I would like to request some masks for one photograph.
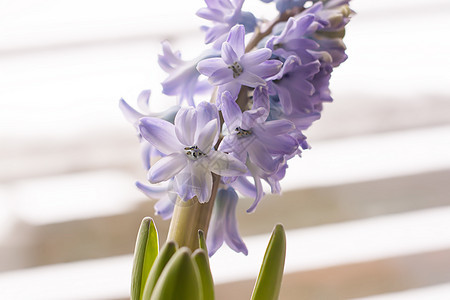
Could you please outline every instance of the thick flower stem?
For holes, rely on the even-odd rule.
[[[211,195],[211,197],[207,203],[202,204],[195,198],[185,202],[179,199],[177,200],[170,225],[167,241],[174,240],[180,247],[185,246],[190,248],[193,251],[199,247],[198,236],[198,231],[202,230],[206,237],[208,230],[211,216],[215,198],[218,190],[220,180],[220,176],[213,174],[213,185]]]

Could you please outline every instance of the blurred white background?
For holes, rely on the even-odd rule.
[[[219,299],[243,299],[250,294],[270,231],[276,222],[283,223],[288,231],[288,253],[281,299],[336,299],[366,297],[373,299],[450,299],[450,163],[450,43],[447,37],[450,30],[450,2],[444,0],[418,1],[369,1],[355,0],[351,6],[357,13],[349,25],[345,39],[350,59],[332,74],[331,86],[335,102],[326,106],[322,117],[306,134],[313,149],[304,153],[304,159],[293,161],[284,184],[283,196],[267,196],[253,215],[245,215],[250,199],[243,199],[239,207],[240,228],[251,254],[246,258],[222,248],[212,260]],[[199,28],[205,22],[194,15],[205,4],[199,0],[190,1],[20,0],[2,0],[0,7],[0,299],[124,299],[128,297],[131,256],[138,225],[144,215],[153,215],[152,203],[134,188],[134,181],[146,179],[140,164],[139,146],[132,127],[124,120],[118,108],[118,100],[122,97],[132,104],[141,90],[152,88],[152,105],[157,111],[173,103],[173,99],[160,95],[160,83],[166,76],[156,63],[161,41],[166,39],[187,58],[194,58],[204,46]],[[246,7],[260,17],[274,16],[273,7],[256,0],[246,0]],[[155,217],[163,242],[169,224]]]

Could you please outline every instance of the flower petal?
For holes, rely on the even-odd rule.
[[[216,141],[216,134],[218,130],[217,124],[217,120],[212,120],[206,124],[204,128],[199,128],[200,132],[196,141],[195,140],[195,145],[197,145],[200,150],[206,154],[208,154]]]
[[[167,121],[157,118],[148,117],[140,119],[139,130],[142,136],[149,142],[154,146],[161,152],[165,154],[170,154],[178,151],[183,148],[176,136],[175,132],[175,128],[173,124]]]
[[[230,133],[236,129],[234,128],[241,126],[242,118],[242,113],[239,107],[239,106],[232,97],[232,96],[229,91],[225,91],[221,96],[222,106],[222,112],[224,120],[227,126]]]
[[[221,53],[223,61],[228,65],[232,65],[233,63],[238,61],[238,59],[237,55],[230,44],[226,42],[225,41],[222,45]]]
[[[204,160],[203,164],[207,164],[206,167],[212,172],[221,176],[234,176],[246,174],[247,170],[245,164],[240,161],[236,158],[229,154],[217,151],[211,151],[208,155]]]
[[[160,216],[164,220],[170,219],[172,216],[177,197],[177,194],[173,192],[170,192],[167,194],[158,201],[156,202],[154,206],[155,214]]]
[[[266,134],[271,135],[278,135],[282,134],[287,133],[295,129],[295,127],[293,123],[287,120],[273,120],[271,121],[265,122],[263,126],[261,128]]]
[[[272,52],[270,49],[266,48],[262,48],[245,54],[240,58],[240,62],[244,68],[249,65],[257,65],[268,60],[271,56]]]
[[[213,85],[220,85],[225,84],[230,82],[234,79],[233,76],[233,71],[228,68],[229,67],[225,67],[215,71],[208,79],[209,83]]]
[[[162,197],[166,194],[168,189],[167,186],[163,186],[145,185],[139,182],[136,182],[135,184],[137,188],[141,190],[144,194],[150,198],[154,199],[158,199]]]
[[[197,111],[192,107],[182,107],[178,112],[175,118],[175,132],[179,141],[183,144],[187,146],[192,146],[194,143],[194,138],[196,130],[197,118]]]
[[[227,41],[231,46],[234,50],[237,55],[238,59],[239,58],[244,55],[245,51],[245,29],[243,25],[235,25],[230,31],[228,36]]]
[[[277,169],[277,164],[269,153],[264,144],[259,141],[256,138],[251,145],[247,149],[249,155],[250,161],[256,165],[260,168],[265,172],[270,174],[274,173]]]
[[[264,108],[260,107],[260,108],[245,111],[242,115],[242,121],[241,125],[242,129],[249,130],[256,126],[257,125],[256,123],[262,116],[266,114],[266,110]]]
[[[184,153],[176,152],[162,158],[151,167],[148,174],[148,180],[152,183],[157,183],[168,180],[173,177],[177,174],[184,169],[187,163],[187,157]]]
[[[227,198],[226,216],[225,221],[225,241],[230,248],[237,252],[241,252],[245,255],[248,255],[248,251],[246,246],[241,237],[238,231],[236,216],[236,207],[238,199],[238,196],[235,191],[231,188],[228,189],[229,194]]]
[[[197,70],[202,74],[209,77],[210,76],[218,69],[227,67],[222,58],[216,57],[215,58],[211,58],[202,60],[197,64]]]
[[[253,65],[245,68],[245,71],[246,70],[263,78],[267,78],[275,75],[281,70],[282,66],[282,62],[277,60],[269,60],[257,65]]]
[[[134,109],[126,102],[125,103],[124,99],[120,99],[119,104],[119,108],[128,122],[129,122],[136,126],[137,123],[140,118],[144,117],[144,115],[138,112]]]
[[[137,101],[138,107],[144,111],[145,112],[149,112],[149,102],[151,94],[151,90],[143,90],[139,95]]]
[[[212,120],[216,120],[217,124],[217,128],[220,128],[220,122],[218,112],[216,105],[213,104],[205,101],[203,101],[198,104],[196,108],[197,112],[197,121],[196,128],[197,128],[194,141],[198,139],[198,136],[203,128]],[[216,136],[214,140],[217,141],[220,132],[217,130]]]
[[[266,81],[260,77],[252,73],[245,70],[243,70],[245,71],[236,78],[236,80],[241,84],[250,87],[256,87],[260,85],[264,86],[266,85]]]

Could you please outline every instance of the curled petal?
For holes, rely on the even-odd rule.
[[[144,115],[138,112],[129,105],[124,99],[120,99],[119,103],[119,107],[126,119],[126,120],[134,125],[137,124],[138,120],[143,117],[144,117]]]
[[[139,188],[144,194],[150,198],[154,199],[158,199],[164,196],[167,192],[167,186],[153,186],[145,185],[139,182],[136,182],[135,184],[137,188]]]
[[[149,102],[151,94],[151,90],[143,90],[139,95],[137,101],[138,107],[144,111],[145,112],[149,112]]]
[[[228,205],[227,204],[226,214],[227,216],[225,220],[226,227],[225,230],[226,234],[225,235],[225,241],[230,248],[237,252],[241,252],[245,255],[248,255],[248,250],[238,231],[236,216],[236,207],[238,199],[238,195],[236,193],[233,189],[229,189]]]

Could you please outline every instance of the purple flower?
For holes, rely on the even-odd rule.
[[[209,231],[207,237],[207,245],[210,257],[220,248],[224,241],[232,249],[237,252],[241,252],[246,255],[248,254],[248,250],[238,232],[236,216],[236,207],[238,199],[238,196],[232,187],[225,189],[220,189],[217,194],[215,201],[210,223]]]
[[[221,151],[231,152],[242,161],[246,162],[247,158],[265,172],[271,174],[277,171],[278,166],[277,161],[273,159],[272,155],[292,154],[298,147],[297,141],[288,134],[295,128],[291,122],[286,120],[277,120],[266,122],[260,118],[266,113],[262,107],[255,110],[249,110],[242,113],[239,107],[228,92],[224,92],[222,96],[223,109],[222,111],[224,119],[230,134],[225,137],[219,147]]]
[[[206,27],[205,43],[208,44],[215,41],[214,48],[219,49],[224,41],[226,40],[227,35],[232,27],[237,24],[243,24],[247,32],[252,32],[256,26],[256,19],[252,13],[248,12],[243,12],[241,11],[244,0],[205,0],[208,8],[202,8],[197,11],[197,15],[202,18],[212,21],[214,25],[211,27]]]
[[[299,58],[296,56],[289,56],[285,62],[281,71],[276,75],[270,78],[271,80],[271,86],[273,90],[278,96],[282,107],[285,114],[289,115],[295,110],[307,113],[312,111],[314,108],[313,104],[310,98],[315,91],[315,88],[311,81],[314,75],[319,72],[320,64],[318,61],[313,61],[304,65],[301,64]]]
[[[243,25],[236,25],[230,31],[227,41],[222,44],[221,58],[211,58],[200,61],[197,66],[199,72],[209,77],[209,82],[213,85],[219,86],[218,93],[220,101],[220,95],[225,91],[229,91],[233,99],[237,98],[240,89],[242,85],[255,88],[260,85],[266,86],[266,82],[264,79],[275,74],[280,70],[282,63],[276,60],[267,60],[271,57],[272,51],[266,48],[256,50],[249,53],[244,53],[245,49],[245,43],[244,39],[245,33]]]
[[[161,68],[169,74],[168,78],[162,82],[163,92],[164,94],[172,96],[178,96],[179,103],[186,101],[189,105],[194,106],[194,94],[205,92],[205,89],[212,91],[212,87],[208,84],[206,85],[202,82],[198,80],[200,74],[196,68],[197,63],[205,58],[214,57],[219,55],[218,51],[212,50],[205,51],[205,52],[195,59],[191,61],[185,61],[181,59],[181,55],[179,51],[173,52],[168,41],[162,43],[163,55],[158,55],[158,62]]]
[[[292,55],[297,55],[300,59],[302,63],[307,63],[316,59],[310,52],[319,48],[319,44],[315,41],[306,36],[307,31],[312,27],[317,27],[317,23],[313,14],[307,14],[298,19],[290,17],[285,26],[280,34],[269,39],[266,44],[267,47],[273,50],[274,55],[282,57],[285,59]]]
[[[190,107],[184,107],[180,109],[175,118],[175,124],[156,118],[141,118],[139,128],[142,136],[161,152],[166,155],[151,167],[148,174],[148,180],[152,183],[158,183],[173,178],[173,190],[185,201],[197,196],[199,202],[203,203],[209,201],[212,185],[212,177],[211,172],[223,176],[236,176],[247,172],[245,165],[235,158],[228,154],[214,150],[213,146],[217,143],[219,124],[218,115],[216,107],[210,103],[202,102],[196,108]]]
[[[138,126],[139,124],[139,120],[144,117],[155,117],[162,118],[168,121],[173,122],[174,117],[176,113],[179,109],[179,106],[175,106],[161,113],[151,113],[149,107],[149,101],[151,94],[151,90],[144,90],[139,94],[137,101],[138,106],[143,113],[140,112],[131,107],[129,104],[122,99],[119,102],[119,107],[125,117],[135,128],[138,134],[139,141],[141,142],[141,155],[144,166],[147,170],[150,168],[152,158],[158,158],[164,155],[161,153],[144,139],[143,140],[140,134]]]

